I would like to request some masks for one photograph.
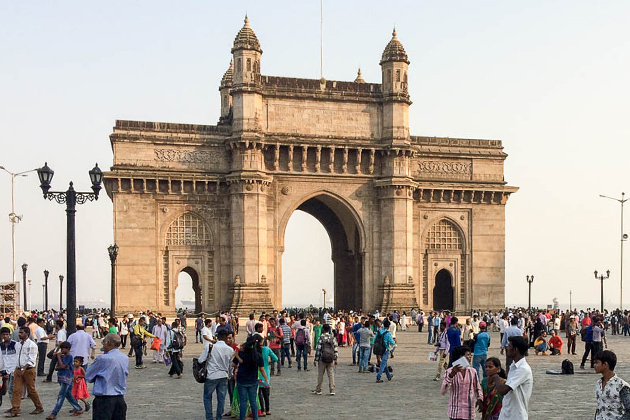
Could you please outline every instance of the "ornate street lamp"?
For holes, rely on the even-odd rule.
[[[119,248],[116,244],[115,244],[108,247],[108,251],[110,259],[111,265],[111,298],[110,307],[111,305],[110,313],[110,317],[115,317],[115,266]]]
[[[102,171],[98,167],[98,163],[89,173],[93,192],[76,192],[73,186],[73,182],[69,182],[69,189],[64,192],[49,192],[54,171],[45,164],[45,165],[37,170],[41,188],[45,199],[54,200],[61,204],[66,204],[67,222],[67,297],[67,331],[68,335],[76,331],[76,265],[75,242],[75,223],[76,205],[85,203],[91,201],[97,200],[103,177]]]
[[[324,303],[323,308],[325,311],[326,307],[326,293],[327,293],[326,289],[324,289],[322,288]]]
[[[63,287],[63,283],[64,277],[63,275],[59,275],[60,285],[60,307],[59,311],[61,315],[62,312],[62,305]]]
[[[46,292],[46,284],[42,284],[43,294],[44,296]],[[46,305],[44,301],[43,306],[43,311],[46,311]]]
[[[598,271],[596,270],[595,269],[594,274],[595,278],[600,280],[601,284],[601,294],[600,311],[603,315],[604,309],[604,298],[603,285],[603,281],[604,279],[608,279],[610,275],[610,270],[606,270],[606,277],[602,274],[598,276]]]
[[[621,229],[620,238],[620,305],[619,309],[623,311],[623,249],[624,241],[628,240],[628,235],[624,233],[623,225],[624,219],[624,203],[629,200],[625,198],[625,192],[622,192],[621,199],[619,199],[603,195],[600,195],[600,197],[614,200],[620,203],[621,207],[620,222],[620,231]]]
[[[44,286],[44,310],[45,312],[48,308],[48,280],[49,272],[48,270],[44,270],[45,281]]]
[[[528,311],[531,311],[531,286],[534,280],[534,275],[528,275],[527,274],[526,279],[529,285],[529,292],[528,307]]]
[[[23,265],[22,263],[23,279],[23,298],[24,306],[23,305],[24,312],[27,308],[27,281],[26,276],[28,265],[29,264],[24,263]]]

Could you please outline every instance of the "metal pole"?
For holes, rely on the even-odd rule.
[[[569,310],[571,313],[572,309],[572,290],[570,290],[570,306]]]
[[[623,240],[624,242],[623,235],[623,203],[627,200],[624,200],[626,193],[622,191],[621,196],[621,255],[620,259],[621,259],[619,270],[619,309],[623,310]]]
[[[59,309],[60,315],[62,312],[62,304],[63,288],[63,284],[64,276],[62,275],[59,276],[60,284],[60,304]]]
[[[26,275],[28,266],[25,262],[23,265],[22,263],[23,279],[23,301],[24,307],[23,305],[23,310],[26,310],[28,305],[27,304],[27,282]]]
[[[43,295],[45,295],[46,284],[42,284],[43,291]],[[43,311],[46,311],[46,304],[44,300],[43,307]]]
[[[46,270],[44,272],[45,277],[44,290],[44,310],[46,311],[48,308],[48,280],[49,272],[50,271]]]
[[[11,173],[12,185],[12,205],[11,210],[13,217],[11,220],[12,226],[11,225],[12,231],[12,280],[14,285],[17,290],[19,286],[16,286],[16,270],[15,247],[15,227],[16,223],[15,214],[15,175]],[[19,308],[19,299],[16,300],[16,310],[20,309]]]
[[[601,287],[600,285],[601,291],[600,290],[601,295],[600,308],[600,313],[603,314],[604,308],[604,301],[603,292],[604,294],[603,283],[604,277],[602,274],[600,277]]]
[[[66,289],[67,329],[68,336],[76,331],[76,265],[75,242],[75,226],[76,204],[76,193],[71,182],[69,188],[66,193],[67,202],[67,206],[66,210],[67,214],[67,280]]]

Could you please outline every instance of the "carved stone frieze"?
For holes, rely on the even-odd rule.
[[[191,151],[172,149],[155,149],[155,160],[158,161],[192,163],[219,163],[223,157],[221,153],[214,151]]]
[[[470,179],[472,174],[472,165],[470,162],[460,161],[450,161],[428,160],[417,162],[417,168],[414,175],[421,178],[434,178],[457,179]]]

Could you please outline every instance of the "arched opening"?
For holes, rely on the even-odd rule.
[[[435,310],[448,310],[452,311],[454,308],[454,292],[452,284],[452,275],[447,269],[443,269],[436,274],[435,281],[435,285],[433,289],[433,306]]]
[[[201,290],[198,273],[190,267],[186,267],[178,274],[178,285],[175,291],[175,307],[178,309],[188,309],[189,311],[194,310],[195,314],[202,311],[202,301]]]
[[[330,244],[330,252],[329,257],[332,261],[333,271],[332,275],[333,281],[332,293],[327,288],[327,306],[330,306],[328,294],[334,295],[334,309],[362,309],[363,299],[363,262],[360,229],[357,220],[350,207],[334,196],[327,194],[320,194],[301,203],[296,209],[313,216],[325,228]],[[304,297],[315,306],[321,306],[323,301],[322,289],[324,284],[320,279],[316,279],[314,291],[318,294]],[[303,232],[304,240],[309,240],[308,232]],[[291,261],[286,261],[283,267],[290,265]],[[305,271],[300,268],[302,274]],[[287,275],[285,270],[283,276]]]
[[[326,307],[334,307],[334,267],[331,257],[331,241],[324,227],[317,219],[302,211],[295,211],[290,218],[285,231],[285,251],[282,257],[283,272],[282,281],[282,307],[305,307],[311,305],[318,307],[324,305],[322,288],[326,290]]]

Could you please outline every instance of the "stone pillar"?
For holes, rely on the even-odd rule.
[[[321,156],[321,147],[322,146],[318,145],[316,151],[316,157],[315,168],[315,172],[318,173],[320,172]]]
[[[378,183],[379,191],[381,226],[381,276],[382,282],[380,289],[382,296],[382,303],[381,308],[383,312],[390,312],[394,310],[408,310],[418,306],[416,296],[414,284],[407,281],[413,274],[413,193],[414,187],[411,181],[389,179]]]

